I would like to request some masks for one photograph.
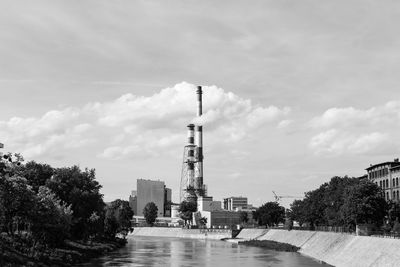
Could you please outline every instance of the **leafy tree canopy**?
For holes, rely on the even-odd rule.
[[[158,213],[158,209],[155,203],[154,202],[151,202],[147,203],[143,210],[143,212],[145,219],[148,224],[153,225],[157,217]]]
[[[110,238],[114,238],[117,233],[119,233],[125,236],[128,232],[133,230],[131,221],[134,214],[130,206],[128,201],[117,199],[109,204],[106,208],[105,218],[104,225],[105,229],[104,229],[106,236]]]
[[[184,201],[182,202],[181,202],[178,210],[180,214],[180,218],[184,220],[185,225],[192,221],[193,217],[193,213],[197,211],[197,204],[196,202]]]
[[[103,214],[105,205],[103,201],[103,196],[99,191],[101,186],[95,179],[95,169],[86,169],[83,171],[77,166],[72,167],[67,167],[55,169],[54,173],[51,179],[46,181],[46,186],[52,190],[60,199],[62,201],[71,206],[73,213],[72,235],[76,238],[88,238],[91,233],[87,231],[89,228],[90,220],[89,220],[93,213]]]
[[[264,225],[270,227],[284,222],[285,210],[285,208],[281,206],[276,202],[267,202],[257,209],[254,213],[254,218],[258,221],[259,225]]]
[[[344,220],[349,224],[358,224],[369,223],[374,224],[381,225],[386,214],[387,204],[383,195],[382,191],[376,184],[369,181],[363,181],[358,184],[352,186],[346,189],[346,191],[343,205],[341,209],[343,214]]]

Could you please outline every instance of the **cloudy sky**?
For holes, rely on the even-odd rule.
[[[126,198],[135,187],[137,178],[164,180],[173,190],[173,197],[177,202],[183,151],[186,139],[186,125],[195,119],[195,85],[204,85],[204,139],[205,153],[204,180],[212,196],[217,199],[233,195],[247,196],[255,206],[273,200],[272,190],[282,195],[300,196],[336,175],[361,176],[368,164],[391,160],[400,155],[400,1],[308,1],[199,1],[66,1],[13,1],[0,0],[0,141],[6,145],[4,151],[21,152],[26,158],[59,166],[78,165],[95,169],[107,201],[117,198]]]

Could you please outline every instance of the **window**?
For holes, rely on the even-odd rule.
[[[386,180],[386,188],[390,187],[389,186],[389,182],[387,178]]]
[[[396,186],[395,185],[395,179],[393,177],[392,182],[392,187]]]
[[[389,192],[387,192],[386,195],[386,200],[389,200]]]
[[[396,192],[394,191],[392,191],[392,199],[395,199],[396,197]]]
[[[396,181],[396,186],[399,186],[399,180],[397,176]]]
[[[399,200],[399,190],[397,190],[397,200]]]
[[[385,183],[382,181],[380,181],[380,185],[382,189],[383,188],[385,187]]]

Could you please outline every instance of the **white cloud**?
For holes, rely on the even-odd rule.
[[[126,94],[112,101],[100,103],[89,103],[80,108],[70,108],[50,111],[39,118],[12,118],[7,121],[0,121],[1,134],[9,145],[29,157],[47,154],[52,155],[61,153],[65,150],[83,147],[89,144],[96,143],[96,148],[102,152],[95,152],[103,158],[117,158],[148,155],[153,156],[170,151],[175,148],[181,149],[186,139],[186,125],[192,122],[203,125],[208,144],[230,144],[261,132],[264,127],[282,127],[290,121],[286,119],[290,113],[290,108],[286,107],[281,108],[274,106],[264,107],[253,103],[248,99],[244,99],[231,92],[227,92],[215,86],[203,86],[203,109],[204,113],[200,118],[196,118],[196,104],[195,85],[183,82],[172,87],[164,89],[150,96],[138,96],[131,94]]]
[[[313,118],[309,124],[312,128],[320,131],[311,138],[309,145],[317,154],[331,154],[335,155],[348,154],[382,153],[392,155],[398,152],[400,148],[400,144],[397,137],[400,133],[400,129],[396,126],[400,121],[400,101],[392,101],[380,106],[373,107],[364,110],[351,107],[345,108],[332,108],[327,110],[320,116]]]
[[[285,128],[292,124],[293,121],[291,120],[284,120],[280,121],[277,127],[280,129]]]
[[[53,110],[46,113],[41,118],[36,118],[32,117],[28,118],[13,117],[7,121],[0,121],[0,133],[7,146],[23,153],[27,157],[33,157],[47,153],[58,153],[65,149],[80,147],[93,141],[85,138],[84,134],[92,128],[92,125],[88,123],[80,123],[82,116],[80,109],[70,108],[62,110]]]
[[[390,124],[396,121],[399,122],[400,120],[400,101],[391,101],[382,106],[373,107],[365,110],[357,109],[353,107],[341,108],[332,108],[327,110],[320,116],[314,118],[310,121],[310,125],[314,128],[348,127],[357,127],[376,126],[386,124]]]
[[[310,147],[318,154],[329,154],[333,155],[352,154],[379,153],[386,151],[390,148],[390,140],[387,134],[382,133],[378,132],[374,132],[366,134],[352,134],[348,132],[333,129],[320,133],[312,138],[310,142]]]
[[[272,123],[276,123],[289,115],[290,111],[289,107],[279,108],[274,106],[266,107],[255,105],[248,99],[244,99],[230,92],[226,92],[222,89],[215,86],[203,86],[203,113],[202,117],[196,117],[196,104],[195,85],[183,82],[172,87],[164,89],[154,95],[146,97],[127,94],[112,102],[100,104],[99,103],[87,105],[86,109],[97,113],[99,124],[108,127],[123,127],[125,138],[119,136],[117,144],[127,143],[143,149],[149,153],[159,153],[161,149],[169,147],[177,147],[184,144],[186,127],[188,123],[202,124],[207,135],[207,143],[225,144],[239,141],[255,131]],[[127,149],[123,145],[119,149],[122,155],[128,155]],[[106,158],[109,153],[107,149],[101,155]],[[118,149],[113,145],[112,150],[114,155]],[[132,138],[129,142],[126,138]]]

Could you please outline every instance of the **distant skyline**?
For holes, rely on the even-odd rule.
[[[195,85],[204,85],[204,182],[216,200],[231,196],[246,196],[251,204],[257,205],[274,200],[272,190],[281,195],[300,196],[336,175],[362,176],[369,164],[392,160],[400,156],[400,34],[400,3],[393,1],[252,1],[251,5],[244,1],[126,1],[85,0],[78,3],[64,0],[34,1],[0,1],[0,142],[5,144],[4,152],[21,152],[26,159],[61,166],[77,165],[96,169],[106,202],[117,198],[127,199],[136,186],[136,179],[161,179],[173,190],[173,200],[178,202],[183,147],[186,141],[186,125],[196,119]],[[282,201],[286,206],[292,199]]]

